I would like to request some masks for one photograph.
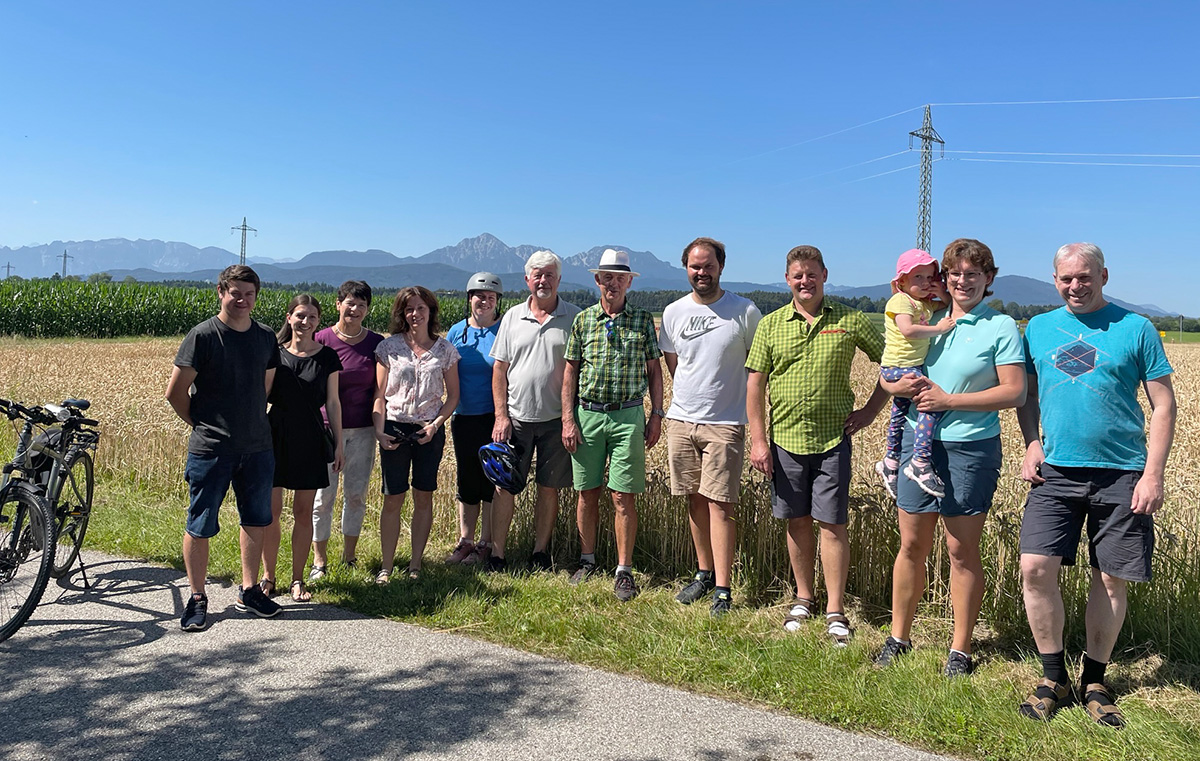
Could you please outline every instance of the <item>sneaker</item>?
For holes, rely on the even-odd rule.
[[[690,605],[713,591],[715,584],[712,572],[698,571],[694,576],[692,581],[683,588],[676,596],[676,601],[684,605]]]
[[[875,469],[882,481],[884,487],[890,497],[894,500],[898,498],[897,487],[899,470],[898,467],[889,466],[886,459],[875,463]]]
[[[208,599],[205,594],[194,594],[190,595],[181,619],[181,627],[183,631],[193,632],[205,630],[207,623],[207,613]]]
[[[619,571],[616,575],[614,586],[614,593],[618,600],[625,602],[631,600],[638,595],[639,591],[632,573],[628,571]]]
[[[280,605],[267,597],[257,585],[245,589],[239,588],[236,609],[243,612],[251,612],[261,617],[268,618],[278,615],[282,609]]]
[[[918,461],[914,459],[904,469],[904,474],[929,495],[940,498],[945,496],[945,484],[936,473],[929,462]]]
[[[893,664],[897,658],[911,652],[913,646],[909,643],[905,643],[891,636],[888,636],[881,651],[874,660],[874,665],[879,668],[885,668]]]
[[[547,552],[543,551],[541,552],[534,552],[531,556],[529,561],[530,571],[535,572],[543,571],[548,572],[552,570],[553,566],[553,561],[551,555]]]
[[[491,556],[489,551],[489,557],[480,562],[485,573],[500,573],[507,571],[507,562],[505,558]]]
[[[580,584],[598,573],[597,565],[593,562],[581,560],[579,566],[569,579],[569,582],[574,585]]]
[[[710,611],[710,616],[714,618],[720,618],[728,614],[731,608],[732,601],[731,594],[724,590],[722,590],[714,593],[712,600]]]
[[[950,653],[943,671],[945,677],[951,678],[970,675],[974,669],[973,659],[968,655],[955,651]]]
[[[476,544],[471,552],[462,562],[463,565],[475,566],[486,567],[492,552],[490,545],[481,542]]]
[[[320,566],[314,565],[311,569],[308,578],[309,582],[315,582],[319,581],[325,577],[327,573],[327,569],[326,566]]]
[[[460,539],[453,551],[446,557],[444,562],[447,564],[458,564],[462,563],[471,555],[475,548],[475,544],[467,539]]]

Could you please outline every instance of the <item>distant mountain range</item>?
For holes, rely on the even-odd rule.
[[[363,279],[376,287],[388,289],[418,283],[436,290],[462,290],[471,273],[484,270],[500,275],[508,291],[523,291],[523,266],[529,255],[545,246],[525,245],[510,247],[487,232],[417,257],[399,257],[382,250],[313,252],[295,261],[248,259],[263,281],[283,283],[324,283],[335,286],[348,279]],[[130,276],[140,281],[185,280],[214,281],[222,268],[239,261],[235,253],[216,247],[197,248],[186,243],[155,240],[108,239],[97,241],[70,241],[14,248],[0,247],[0,268],[11,263],[14,274],[26,277],[47,277],[62,271],[64,251],[68,254],[66,272],[83,276],[105,271],[118,281]],[[564,258],[563,290],[592,289],[594,281],[588,270],[596,265],[606,247],[629,252],[633,269],[641,274],[634,283],[638,290],[685,290],[687,286],[685,270],[644,251],[635,251],[619,245],[602,245]],[[1051,283],[1022,276],[999,276],[993,286],[994,298],[1023,305],[1059,304],[1061,299]],[[889,284],[864,287],[828,285],[827,292],[852,299],[863,295],[875,300],[890,295]],[[735,292],[787,290],[781,282],[766,284],[726,281],[722,285]],[[1105,294],[1111,301],[1131,310],[1157,317],[1169,314],[1156,306],[1131,304]]]

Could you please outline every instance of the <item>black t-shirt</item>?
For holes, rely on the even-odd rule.
[[[214,317],[192,328],[180,346],[174,364],[181,367],[192,367],[196,372],[190,409],[194,427],[187,446],[190,453],[206,455],[253,453],[272,449],[272,440],[266,412],[265,372],[279,365],[278,347],[274,333],[266,326],[254,320],[247,331],[236,331]]]

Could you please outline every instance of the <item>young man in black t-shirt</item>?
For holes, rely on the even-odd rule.
[[[237,607],[264,617],[276,616],[282,608],[264,594],[257,583],[264,528],[273,521],[270,504],[274,464],[271,434],[266,414],[266,400],[279,359],[277,342],[271,330],[250,317],[261,282],[255,272],[245,265],[231,265],[220,274],[217,287],[220,313],[189,331],[178,351],[166,393],[167,402],[191,429],[185,475],[191,496],[183,547],[183,555],[191,593],[181,620],[183,631],[200,631],[206,627],[207,599],[205,591],[210,539],[219,531],[218,512],[230,485],[234,488],[241,525],[240,536],[242,580]]]

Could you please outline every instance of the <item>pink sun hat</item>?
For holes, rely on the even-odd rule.
[[[923,250],[914,248],[906,251],[900,255],[897,261],[895,277],[891,281],[892,294],[899,293],[899,279],[917,267],[933,263],[936,272],[938,265],[937,261],[933,259],[929,253]]]

